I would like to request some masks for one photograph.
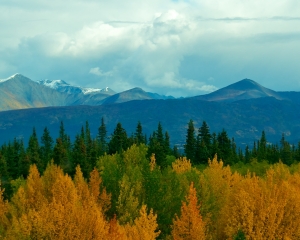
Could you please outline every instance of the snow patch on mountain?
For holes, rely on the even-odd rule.
[[[97,92],[99,92],[103,89],[86,88],[81,88],[83,93],[85,94],[89,94]]]
[[[69,84],[62,80],[52,80],[44,79],[46,80],[42,80],[36,81],[40,84],[51,88],[56,90],[60,92],[64,92],[72,94],[76,93],[74,94],[82,93],[86,95],[88,94],[103,93],[110,94],[115,92],[113,91],[107,87],[103,89],[93,88],[86,88],[78,86],[73,86]]]
[[[6,79],[0,79],[0,83],[8,81],[14,78],[18,75],[21,75],[18,73],[15,74]]]

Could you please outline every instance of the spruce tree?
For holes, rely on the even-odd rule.
[[[294,162],[293,161],[292,153],[290,145],[285,139],[285,137],[283,133],[282,136],[280,143],[281,143],[280,155],[281,161],[285,164],[290,165]]]
[[[193,125],[193,120],[190,120],[188,124],[188,126],[186,138],[186,144],[184,145],[184,149],[186,157],[194,163],[195,159],[196,143],[195,132],[194,123]]]
[[[129,147],[128,144],[128,140],[126,130],[122,127],[121,123],[117,123],[117,125],[111,137],[111,139],[109,143],[108,144],[109,154],[113,154],[117,152],[120,153],[124,150],[125,150]]]
[[[136,128],[136,131],[134,135],[135,143],[139,145],[140,144],[145,144],[145,137],[143,133],[142,126],[140,121],[139,120]]]
[[[29,139],[28,147],[27,150],[27,154],[29,158],[30,163],[32,164],[36,164],[37,167],[40,173],[44,172],[43,171],[43,166],[42,162],[40,158],[39,149],[39,144],[35,128],[33,128],[33,132]]]
[[[98,153],[101,157],[102,154],[103,156],[106,151],[107,153],[107,133],[106,126],[104,120],[104,119],[102,116],[101,123],[101,124],[99,128],[98,129],[98,133],[97,137],[98,143]]]
[[[87,152],[85,142],[83,136],[82,138],[82,134],[78,135],[76,135],[72,153],[72,157],[73,165],[72,173],[75,174],[75,169],[77,166],[78,165],[80,166],[84,177],[87,178],[91,169],[87,160]]]
[[[71,168],[70,164],[68,160],[68,155],[67,150],[65,147],[61,138],[57,138],[56,141],[56,143],[53,150],[53,159],[54,163],[58,165],[67,173],[71,173]]]
[[[41,138],[41,143],[40,154],[43,167],[43,171],[46,167],[48,162],[52,159],[53,155],[53,140],[47,127],[45,127],[44,130],[43,134]]]
[[[267,152],[267,142],[266,138],[265,133],[266,132],[262,131],[262,134],[258,144],[258,148],[257,155],[258,161],[266,160]]]
[[[193,161],[197,164],[206,164],[211,156],[211,136],[208,125],[207,124],[205,121],[203,121],[202,126],[198,129],[198,133],[196,141],[196,144],[195,161]]]
[[[230,161],[231,153],[231,142],[229,138],[228,137],[227,132],[223,129],[221,133],[219,133],[217,138],[218,142],[218,146],[219,150],[218,157],[220,159],[222,159],[225,164],[230,164],[231,160]]]
[[[155,154],[156,162],[159,166],[164,167],[166,166],[166,157],[167,155],[170,151],[170,147],[169,141],[168,139],[166,140],[164,135],[163,133],[163,129],[161,124],[159,121],[157,130],[153,132],[152,136],[150,136],[149,141],[147,157],[150,158],[153,153]],[[168,134],[167,133],[167,139],[168,137],[169,139]]]
[[[23,176],[21,177],[26,178],[28,175],[31,162],[30,161],[28,154],[27,155],[25,149],[24,145],[23,140],[20,140],[20,144],[18,164],[18,176]]]

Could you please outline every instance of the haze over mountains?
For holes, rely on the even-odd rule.
[[[96,137],[101,118],[104,117],[109,134],[112,132],[118,122],[121,122],[130,135],[135,129],[137,122],[141,121],[145,133],[149,136],[157,127],[159,120],[169,133],[173,144],[184,144],[188,120],[193,119],[196,127],[200,127],[203,121],[207,122],[212,132],[220,132],[224,128],[230,137],[234,137],[238,146],[251,145],[255,139],[259,139],[263,130],[266,132],[267,140],[273,143],[279,142],[283,133],[289,142],[297,144],[300,139],[300,92],[277,92],[264,87],[252,80],[245,79],[209,94],[186,98],[176,99],[146,92],[139,88],[135,88],[121,93],[115,93],[110,89],[88,89],[72,86],[62,81],[46,81],[35,82],[19,74],[0,82],[0,104],[1,110],[7,110],[15,108],[33,108],[20,110],[4,111],[0,112],[0,132],[1,142],[11,140],[15,137],[22,138],[26,141],[32,132],[34,126],[40,134],[46,125],[54,135],[58,132],[60,122],[64,121],[67,132],[73,137],[87,121],[89,121],[92,133]]]

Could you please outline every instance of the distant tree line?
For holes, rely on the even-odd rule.
[[[84,177],[88,178],[89,174],[94,168],[99,157],[109,154],[121,153],[134,145],[145,144],[147,147],[147,153],[146,157],[150,160],[152,154],[155,154],[156,164],[162,168],[169,166],[175,159],[184,155],[189,159],[193,165],[205,164],[217,154],[218,158],[223,160],[225,165],[233,165],[237,163],[242,163],[247,164],[253,161],[261,162],[266,161],[272,164],[281,160],[284,164],[291,165],[292,163],[300,161],[300,143],[296,146],[289,144],[285,139],[283,134],[279,145],[275,144],[268,144],[266,138],[264,130],[259,141],[254,141],[253,147],[246,146],[245,150],[236,147],[236,144],[233,138],[229,138],[227,133],[224,129],[219,133],[211,133],[208,125],[204,120],[198,131],[194,126],[194,122],[190,120],[187,127],[186,142],[184,146],[184,153],[179,152],[176,146],[171,149],[170,142],[170,137],[167,131],[164,131],[160,122],[157,128],[148,138],[143,132],[142,124],[138,121],[135,132],[129,135],[119,122],[117,124],[112,134],[108,137],[106,126],[102,117],[96,138],[92,138],[88,121],[82,126],[80,131],[76,136],[74,141],[71,141],[70,137],[65,131],[63,121],[60,125],[58,138],[54,141],[47,127],[45,127],[41,138],[37,137],[35,127],[29,139],[27,148],[22,140],[15,139],[11,142],[4,144],[0,147],[0,178],[2,185],[6,187],[5,194],[10,195],[10,180],[22,177],[25,179],[28,175],[30,165],[35,164],[39,172],[43,173],[46,168],[48,163],[53,159],[53,163],[59,165],[65,173],[74,176],[76,167],[79,164]]]
[[[189,120],[186,138],[186,143],[184,146],[184,151],[187,158],[191,160],[193,164],[206,164],[209,157],[211,160],[215,154],[226,164],[232,165],[236,163],[241,162],[246,164],[252,161],[257,161],[259,162],[266,161],[271,164],[276,163],[280,160],[287,166],[300,161],[300,141],[297,146],[291,144],[285,140],[284,133],[280,141],[280,145],[267,143],[265,132],[263,130],[259,141],[254,141],[252,149],[247,145],[244,151],[240,148],[237,148],[234,138],[229,138],[226,131],[224,129],[219,133],[210,133],[209,127],[204,120],[200,128],[196,131],[192,120]]]

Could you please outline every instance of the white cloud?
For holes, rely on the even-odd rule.
[[[206,93],[233,82],[247,77],[266,84],[280,86],[285,75],[284,87],[299,86],[300,71],[297,65],[297,57],[300,53],[299,28],[300,2],[295,0],[278,1],[240,0],[198,0],[182,1],[134,0],[125,1],[115,0],[108,1],[82,0],[75,0],[66,4],[58,0],[48,1],[44,0],[27,3],[20,0],[0,3],[0,28],[0,51],[2,64],[0,68],[0,75],[4,78],[16,72],[20,72],[32,78],[59,78],[70,79],[79,85],[101,87],[108,85],[118,91],[137,86],[164,94],[169,91],[181,96]]]
[[[101,77],[104,76],[110,77],[113,76],[113,72],[109,71],[110,72],[105,72],[100,69],[99,67],[94,67],[96,68],[91,68],[89,72],[90,73]]]

